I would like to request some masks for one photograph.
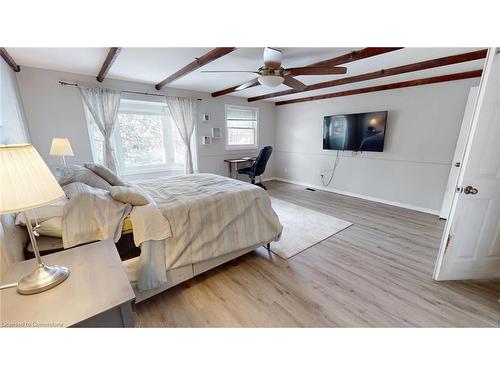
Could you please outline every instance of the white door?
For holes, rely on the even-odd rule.
[[[469,135],[449,218],[446,225],[434,274],[435,280],[450,280],[492,278],[500,278],[500,56],[493,47],[488,53],[480,86]]]
[[[472,117],[476,103],[477,96],[479,89],[478,87],[472,87],[469,92],[468,98],[457,143],[453,158],[447,185],[444,196],[440,212],[440,218],[444,219],[448,219],[457,184],[462,160],[464,155],[472,121]]]

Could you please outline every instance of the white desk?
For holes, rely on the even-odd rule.
[[[241,163],[253,163],[254,160],[255,162],[256,157],[242,157],[244,158],[227,159],[223,160],[229,164],[229,173],[231,178],[238,179],[238,164]]]
[[[69,267],[70,274],[67,280],[52,289],[38,294],[28,295],[22,295],[18,294],[15,287],[0,291],[0,327],[134,327],[134,322],[132,312],[132,305],[135,295],[125,272],[123,266],[113,242],[109,240],[93,243],[41,257],[46,265],[57,264]],[[11,265],[1,284],[14,283],[34,269],[36,262],[35,258]]]

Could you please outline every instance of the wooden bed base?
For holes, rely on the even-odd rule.
[[[186,281],[186,286],[190,288],[192,278],[222,264],[235,259],[261,246],[265,246],[270,251],[270,243],[265,242],[248,248],[235,251],[225,255],[197,263],[188,265],[167,271],[167,284],[159,288],[145,291],[140,291],[133,285],[136,298],[135,302],[138,303],[181,283]],[[119,241],[115,244],[122,262],[138,257],[140,254],[140,248],[134,246],[132,233],[128,233],[122,235]],[[62,240],[58,238],[44,236],[40,236],[38,243],[39,243],[40,251],[42,256],[48,254],[65,250],[62,246]],[[33,251],[25,248],[25,258],[28,259],[35,257]]]
[[[192,278],[218,266],[241,256],[247,253],[256,250],[258,247],[266,245],[269,250],[269,243],[263,243],[252,247],[235,251],[225,255],[197,263],[173,269],[167,271],[167,284],[163,285],[162,287],[145,291],[140,291],[134,286],[134,291],[136,295],[135,303],[141,302],[153,296],[162,292],[183,282],[190,281]]]

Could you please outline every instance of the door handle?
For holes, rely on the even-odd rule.
[[[471,186],[466,186],[463,191],[466,194],[470,194],[474,195],[478,193],[478,189]]]

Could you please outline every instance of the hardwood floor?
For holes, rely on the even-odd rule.
[[[276,181],[266,182],[269,195],[352,222],[352,226],[285,261],[261,248],[240,258],[238,265],[226,264],[195,278],[191,289],[180,285],[137,305],[136,310],[137,325],[144,327],[427,327],[497,327],[500,314],[500,283],[482,282],[436,282],[431,279],[444,222],[431,215],[323,191],[308,192],[301,186]]]

